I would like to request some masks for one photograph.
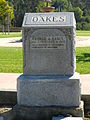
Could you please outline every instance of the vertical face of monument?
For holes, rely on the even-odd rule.
[[[24,19],[23,26],[23,53],[23,70],[24,74],[29,75],[72,75],[75,71],[75,30],[75,22],[73,13],[50,13],[35,13],[37,14],[31,13],[33,14],[26,14]]]

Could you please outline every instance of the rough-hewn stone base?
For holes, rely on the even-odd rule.
[[[80,78],[78,73],[76,73],[72,76],[28,76],[22,75],[18,78],[18,82],[17,99],[18,105],[31,106],[63,106],[67,107],[78,106],[80,105],[81,94],[80,83]]]
[[[83,107],[83,103],[82,101],[79,107],[69,107],[71,108],[67,107],[69,108],[63,107],[29,107],[17,105],[13,108],[13,110],[16,114],[16,118],[18,118],[18,119],[19,120],[20,117],[21,118],[27,120],[51,120],[53,116],[64,115],[65,117],[68,113],[69,114],[75,117],[83,117],[83,111],[84,113]]]

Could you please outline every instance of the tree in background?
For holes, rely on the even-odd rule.
[[[48,4],[56,8],[55,9],[56,12],[69,11],[72,9],[72,5],[70,1],[71,0],[52,0],[51,5],[50,3]],[[44,1],[46,0],[40,0],[37,6],[37,12],[40,12],[41,10],[41,8],[45,7],[45,2]]]
[[[83,11],[78,7],[74,7],[73,9],[74,15],[75,13],[76,22],[80,21],[82,17],[83,13]]]
[[[4,0],[0,0],[0,22],[2,26],[3,32],[3,34],[5,30],[4,29],[7,25],[8,27],[8,32],[9,30],[10,21],[14,18],[13,10],[13,7],[9,5],[8,1]]]
[[[52,4],[55,8],[55,11],[60,12],[67,11],[68,5],[68,1],[66,0],[52,0]]]
[[[55,6],[55,12],[73,12],[75,13],[75,17],[77,22],[77,29],[89,29],[90,31],[90,0],[52,0],[51,4],[54,8]],[[46,3],[42,2],[46,0],[7,0],[10,1],[12,4],[13,2],[14,14],[15,17],[13,21],[12,20],[13,26],[20,27],[21,27],[23,19],[25,13],[34,12],[42,12],[39,10],[45,6],[45,4]]]
[[[36,12],[36,8],[38,4],[39,1],[37,0],[13,0],[14,12],[14,14],[15,18],[13,22],[14,26],[20,27],[22,24],[23,18],[25,13],[32,12]]]
[[[36,8],[36,12],[42,12],[42,7],[43,9],[46,5],[46,2],[44,1],[39,1],[39,2]],[[49,4],[50,4],[50,3],[49,2]]]

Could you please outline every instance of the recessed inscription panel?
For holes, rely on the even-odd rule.
[[[30,48],[33,49],[52,49],[50,48],[55,49],[66,49],[66,40],[65,36],[56,36],[50,37],[52,36],[48,37],[50,36],[46,37],[41,37],[43,36],[39,37],[31,37],[30,40]]]
[[[71,52],[73,52],[72,49],[72,44],[74,43],[71,43],[73,39],[69,38],[69,34],[68,34],[71,29],[70,28],[65,30],[62,29],[49,27],[50,28],[43,28],[39,27],[41,28],[31,28],[28,32],[28,34],[26,34],[27,38],[24,42],[27,47],[27,49],[24,49],[25,54],[27,51],[26,58],[24,55],[24,60],[28,61],[27,62],[25,67],[24,68],[24,74],[33,75],[69,75],[73,74],[74,70],[73,63],[71,65],[72,59],[73,61],[72,57],[73,57]]]

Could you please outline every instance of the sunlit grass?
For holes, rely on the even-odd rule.
[[[76,71],[82,74],[90,74],[90,47],[78,47],[76,50]]]
[[[22,63],[23,65],[22,60],[22,48],[16,47],[0,47],[0,72],[4,72],[7,73],[5,72],[10,73],[21,73],[22,71]]]
[[[76,36],[90,36],[90,31],[85,31],[77,30],[76,32]]]
[[[22,35],[22,33],[20,32],[11,32],[8,34],[9,33],[4,34],[0,32],[0,38],[6,38],[17,37],[21,37]]]
[[[22,71],[23,58],[22,57],[22,48],[18,47],[0,47],[0,72],[15,73],[21,73]],[[80,73],[81,74],[90,74],[90,47],[77,47],[76,50],[76,71]]]

